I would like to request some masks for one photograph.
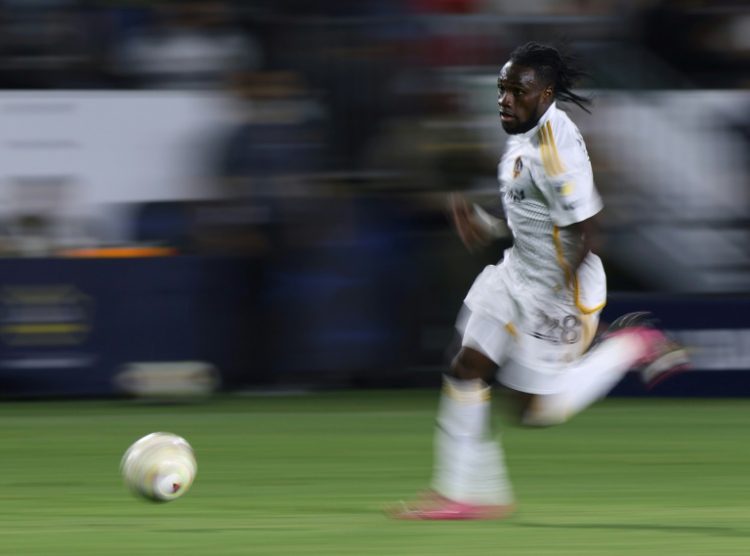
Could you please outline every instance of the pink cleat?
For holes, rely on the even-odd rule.
[[[642,357],[635,364],[640,367],[641,379],[649,389],[671,376],[685,370],[689,367],[690,361],[686,348],[670,338],[663,332],[654,327],[653,319],[649,312],[638,312],[625,315],[616,320],[610,328],[609,336],[624,334],[633,335],[637,337],[645,347],[645,351]]]
[[[488,505],[464,503],[450,500],[436,493],[432,493],[432,496],[428,496],[411,504],[403,503],[398,507],[394,508],[387,512],[389,516],[395,519],[408,520],[487,520],[502,519],[508,517],[513,513],[515,506],[511,504],[505,505]]]
[[[640,376],[647,388],[650,389],[670,377],[689,368],[690,362],[687,350],[682,346],[669,338],[659,330],[651,329],[645,329],[638,332],[649,346],[648,353],[641,362]]]

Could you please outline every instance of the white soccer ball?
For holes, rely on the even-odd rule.
[[[139,439],[128,448],[121,461],[120,469],[126,485],[136,494],[150,501],[163,502],[171,501],[184,495],[193,483],[197,470],[197,465],[192,448],[185,439],[175,434],[164,432],[154,432]]]

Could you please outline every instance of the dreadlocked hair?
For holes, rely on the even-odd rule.
[[[572,91],[573,85],[588,74],[576,65],[576,59],[570,55],[561,53],[555,47],[535,42],[529,42],[514,49],[510,56],[510,60],[515,64],[533,68],[541,78],[553,85],[555,99],[564,102],[571,102],[590,113],[587,107],[591,102],[589,98],[579,95]]]

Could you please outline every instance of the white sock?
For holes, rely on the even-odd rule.
[[[506,505],[512,503],[514,498],[512,487],[507,472],[502,444],[499,439],[486,439],[479,448],[481,456],[480,469],[473,484],[473,488],[468,497],[473,503],[491,505]]]
[[[481,380],[462,380],[445,377],[437,421],[435,440],[435,467],[432,487],[442,495],[454,501],[478,504],[506,504],[512,502],[512,495],[499,442],[490,439],[490,388]]]
[[[565,421],[606,395],[622,378],[627,371],[640,359],[643,353],[643,346],[638,338],[623,334],[605,340],[580,359],[571,365],[564,371],[565,377],[562,390],[556,394],[536,396],[534,401],[524,420],[526,424],[539,425],[548,425],[557,424]]]

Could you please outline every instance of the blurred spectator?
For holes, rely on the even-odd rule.
[[[243,73],[233,76],[231,89],[237,101],[237,117],[215,149],[216,157],[214,172],[217,178],[219,201],[205,206],[199,213],[199,242],[206,250],[260,256],[278,250],[276,230],[282,219],[279,209],[285,198],[304,195],[309,180],[321,163],[323,156],[322,136],[316,118],[316,108],[300,77],[292,72]]]
[[[370,273],[378,277],[379,291],[387,291],[390,303],[382,303],[393,312],[381,317],[393,332],[395,345],[400,345],[403,352],[390,354],[395,358],[413,353],[414,345],[422,341],[417,339],[409,346],[408,327],[429,329],[442,320],[441,309],[433,302],[436,296],[454,297],[456,284],[470,283],[474,274],[486,264],[496,263],[496,250],[487,250],[474,257],[468,256],[452,231],[445,212],[449,195],[455,191],[474,192],[490,188],[492,201],[497,204],[496,159],[486,154],[495,150],[482,143],[484,139],[471,121],[465,94],[456,81],[444,85],[434,82],[412,100],[412,110],[400,117],[390,119],[368,153],[367,165],[372,176],[369,181],[370,195],[362,198],[361,206],[368,208],[370,226],[380,227],[381,242],[389,241],[389,256],[367,257],[379,267]],[[443,345],[428,356],[442,363]]]
[[[461,92],[453,91],[430,90],[417,96],[416,105],[411,113],[402,117],[390,119],[384,127],[384,131],[369,151],[368,166],[384,177],[383,185],[402,193],[406,192],[437,193],[439,206],[443,207],[444,195],[453,191],[473,189],[481,180],[494,177],[496,161],[486,156],[486,147],[481,144],[481,137],[469,122],[469,114],[464,110]]]
[[[216,147],[215,174],[218,200],[199,204],[196,213],[196,241],[201,253],[247,259],[243,277],[247,286],[246,295],[232,308],[245,322],[244,353],[236,353],[237,359],[253,361],[242,376],[229,377],[237,383],[263,384],[272,381],[285,347],[277,348],[277,337],[289,338],[289,295],[272,303],[273,289],[283,287],[285,271],[299,272],[306,262],[299,256],[290,261],[289,249],[296,249],[297,256],[314,242],[314,236],[308,235],[302,239],[291,231],[315,225],[312,215],[298,207],[308,193],[309,182],[322,158],[322,138],[316,123],[316,109],[301,77],[291,72],[235,73],[231,89],[237,102],[237,118]]]
[[[38,2],[26,2],[18,0],[5,0],[0,5],[0,88],[42,88],[46,89],[95,87],[101,84],[101,75],[97,70],[92,39],[94,27],[84,11],[72,0],[42,0]]]
[[[184,2],[161,3],[154,8],[154,21],[144,29],[137,30],[130,37],[126,38],[115,54],[116,73],[124,77],[128,84],[152,88],[201,89],[222,87],[230,75],[238,70],[249,71],[259,69],[264,62],[260,44],[240,27],[229,5],[217,0],[189,0]]]
[[[738,2],[730,0],[685,2],[678,0],[660,0],[642,11],[640,19],[640,31],[643,44],[670,65],[689,77],[695,86],[705,88],[722,88],[747,87],[750,80],[747,76],[747,65],[750,58],[750,43],[748,31],[750,27],[750,7],[747,2]]]
[[[325,2],[307,3],[299,12],[293,11],[300,3],[292,2],[285,5],[286,15],[292,15],[291,30],[284,33],[296,46],[296,50],[286,55],[286,63],[304,74],[311,86],[318,91],[327,115],[327,142],[331,150],[331,170],[352,176],[362,171],[363,157],[370,142],[379,132],[381,124],[397,106],[398,98],[392,86],[404,68],[407,57],[399,55],[404,41],[408,40],[409,29],[400,18],[407,15],[401,3],[392,0],[380,1],[345,2],[338,0],[330,0]]]
[[[480,3],[476,0],[411,0],[410,3],[415,11],[422,13],[466,14],[477,12]]]

